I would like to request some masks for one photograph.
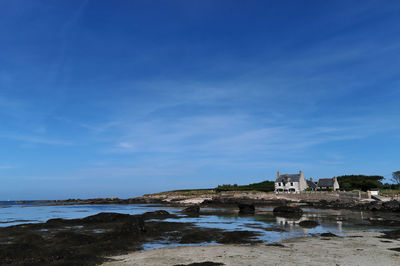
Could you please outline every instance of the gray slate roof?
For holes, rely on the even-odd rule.
[[[313,182],[309,180],[306,180],[308,186],[312,189],[316,189],[317,185]]]
[[[276,178],[275,182],[299,182],[300,176],[300,174],[283,174]]]
[[[322,179],[319,179],[317,186],[318,184],[318,187],[332,187],[334,186],[334,182],[333,178],[326,178]]]

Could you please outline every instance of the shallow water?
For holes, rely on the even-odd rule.
[[[113,212],[129,214],[141,214],[145,212],[158,210],[162,208],[170,210],[161,206],[146,204],[114,205],[110,204],[106,205],[40,205],[33,202],[28,202],[24,204],[19,204],[4,202],[0,206],[0,227],[10,226],[25,223],[34,223],[45,222],[50,219],[59,218],[69,219],[82,218],[102,212]],[[176,209],[172,211],[179,211]]]
[[[304,213],[301,218],[295,219],[290,219],[282,217],[277,217],[272,213],[273,208],[257,208],[257,213],[253,216],[240,216],[235,209],[227,209],[221,210],[217,215],[211,214],[204,214],[197,217],[188,217],[184,216],[179,219],[167,219],[164,221],[177,222],[189,222],[194,224],[199,227],[224,229],[230,231],[254,231],[260,235],[256,238],[266,243],[278,242],[290,238],[309,236],[330,232],[340,236],[344,236],[344,232],[354,231],[377,230],[383,230],[388,229],[383,226],[374,226],[370,224],[370,219],[380,219],[375,213],[358,211],[342,210],[303,209]],[[148,243],[145,247],[150,249],[154,248],[170,246],[178,246],[181,244],[175,243],[167,243],[167,240],[154,243]],[[304,228],[299,225],[300,222],[306,220],[313,220],[320,224],[313,228]],[[202,209],[202,213],[207,213],[208,209]],[[201,243],[205,245],[210,243]]]
[[[303,209],[304,213],[302,217],[297,219],[289,219],[281,217],[277,217],[272,213],[273,208],[257,208],[257,213],[253,216],[238,216],[237,209],[227,208],[202,208],[200,217],[188,217],[180,213],[181,208],[177,208],[160,205],[148,204],[113,205],[61,205],[53,206],[39,205],[32,202],[28,202],[24,204],[18,204],[3,202],[0,206],[0,227],[8,226],[25,223],[33,223],[44,222],[49,219],[58,218],[70,219],[77,218],[81,218],[103,212],[115,212],[129,214],[136,214],[163,209],[180,217],[179,219],[167,219],[164,221],[177,222],[184,222],[191,223],[198,227],[215,228],[231,231],[244,230],[257,232],[259,234],[257,238],[267,243],[276,242],[289,238],[308,236],[327,232],[331,232],[340,235],[347,231],[379,230],[386,229],[382,226],[374,226],[369,222],[374,219],[381,219],[376,213],[345,210],[333,210]],[[155,242],[147,243],[142,247],[145,249],[151,249],[169,246],[180,246],[181,244],[172,242],[167,239],[163,239]],[[319,223],[317,227],[308,229],[300,227],[298,223],[304,220],[313,220]],[[201,243],[204,244],[217,244],[215,243]]]

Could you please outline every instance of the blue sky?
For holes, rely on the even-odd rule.
[[[400,170],[400,107],[400,3],[395,1],[89,1],[0,1],[0,199],[52,199],[116,196],[123,198],[172,189],[212,187],[226,183],[244,184],[274,179],[277,171],[292,173],[302,170],[307,178],[329,177],[345,174],[376,174],[390,177],[391,172]]]

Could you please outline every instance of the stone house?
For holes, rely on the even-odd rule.
[[[277,193],[281,192],[292,193],[298,193],[305,190],[308,187],[306,179],[305,179],[302,171],[299,171],[299,174],[282,174],[282,176],[278,170],[277,175],[275,182],[275,192]]]
[[[323,178],[318,180],[317,186],[317,190],[332,190],[334,191],[339,190],[339,184],[336,177],[332,177],[334,178]]]

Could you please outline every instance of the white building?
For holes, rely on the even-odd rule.
[[[301,191],[303,191],[308,187],[306,179],[305,179],[302,171],[299,171],[299,174],[282,174],[282,176],[278,170],[277,175],[277,177],[275,181],[275,192],[277,193],[282,192],[286,192],[297,193]]]

